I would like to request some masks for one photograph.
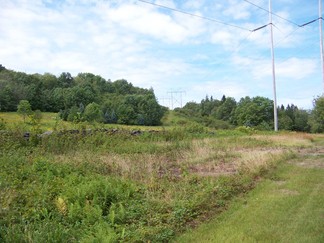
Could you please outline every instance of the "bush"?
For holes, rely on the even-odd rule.
[[[97,105],[99,104],[93,102],[93,103],[88,104],[85,109],[84,113],[84,117],[86,121],[93,122],[103,122],[103,113],[101,109],[100,105]]]
[[[245,126],[240,126],[235,129],[236,130],[249,135],[256,133],[256,130],[254,128]]]

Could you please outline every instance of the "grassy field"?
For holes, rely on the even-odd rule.
[[[0,112],[0,119],[4,119],[3,120],[6,124],[7,129],[8,128],[12,128],[13,129],[17,127],[17,126],[24,127],[24,129],[29,130],[31,129],[30,119],[28,118],[26,119],[26,123],[23,122],[23,117],[21,116],[16,112]],[[52,113],[46,112],[48,113],[42,113],[41,128],[43,130],[53,130],[54,128],[59,126],[63,128],[65,126],[70,126],[72,125],[59,119],[58,114],[56,113]]]
[[[23,136],[24,124],[11,125],[21,117],[5,123],[7,131],[0,134],[0,242],[166,242],[226,210],[234,199],[240,198],[271,175],[275,169],[285,161],[298,157],[298,151],[314,149],[319,140],[324,141],[322,136],[297,133],[261,133],[248,129],[216,131],[212,132],[196,124],[184,124],[180,126],[162,127],[154,127],[155,132],[150,132],[151,128],[141,128],[143,132],[135,136],[129,133],[135,128],[119,126],[119,132],[115,134],[112,130],[93,132],[87,135],[55,132],[49,136],[40,137],[35,134],[27,141]],[[54,114],[48,114],[41,125],[43,131],[53,125],[51,118]],[[1,114],[5,121],[16,114]],[[63,126],[79,128],[81,124],[67,124]]]
[[[53,113],[47,112],[42,114],[42,118],[38,128],[43,132],[46,131],[60,130],[75,129],[81,129],[102,128],[124,128],[125,126],[117,124],[107,124],[93,123],[83,122],[77,123],[67,122],[60,119],[58,113]],[[23,121],[23,117],[16,112],[0,112],[0,123],[3,121],[7,129],[22,129],[26,131],[30,131],[34,128],[29,117],[27,117],[25,124]],[[130,130],[132,129],[135,130],[139,129],[144,130],[161,130],[163,127],[149,126],[126,126]]]
[[[281,163],[278,169],[271,177],[264,180],[248,196],[239,199],[234,202],[225,213],[208,223],[195,230],[180,237],[176,242],[324,242],[324,208],[323,204],[324,200],[324,152],[323,148],[319,151],[310,151],[296,159]]]

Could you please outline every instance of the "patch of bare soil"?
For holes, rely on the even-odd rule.
[[[301,149],[298,151],[299,153],[302,157],[301,159],[291,161],[290,163],[292,163],[298,166],[306,168],[324,168],[324,147],[314,147],[316,148]]]
[[[220,161],[217,163],[205,163],[201,164],[193,165],[189,167],[189,172],[201,176],[209,176],[216,177],[220,176],[237,174],[239,169],[244,166],[252,170],[252,168],[256,168],[261,166],[265,166],[270,157],[273,156],[279,155],[285,151],[283,149],[271,148],[262,148],[258,149],[239,149],[234,152],[240,155],[239,157],[230,162]]]
[[[309,159],[304,159],[303,161],[295,163],[298,166],[306,168],[317,168],[324,169],[324,159],[320,160],[320,159],[311,158]]]
[[[279,186],[281,186],[287,183],[285,182],[287,181],[274,181],[275,184]]]
[[[286,189],[282,189],[278,190],[279,193],[283,195],[291,195],[292,196],[301,194],[298,192],[298,191]]]
[[[320,156],[323,156],[324,154],[324,148],[322,147],[315,147],[313,148],[309,148],[299,149],[298,152],[300,155]]]
[[[161,178],[166,176],[169,177],[176,178],[180,178],[182,175],[182,169],[176,166],[172,165],[172,166],[167,167],[169,168],[165,168],[161,166],[160,166],[158,170],[158,176]]]
[[[195,165],[190,167],[189,170],[192,173],[202,176],[213,176],[215,177],[223,175],[229,175],[236,174],[237,172],[237,167],[235,164],[231,163],[223,163],[222,161],[222,163],[215,165],[211,166],[210,164],[209,166],[203,165]]]

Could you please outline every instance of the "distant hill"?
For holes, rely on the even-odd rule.
[[[18,105],[21,100],[27,100],[30,104],[33,110],[39,110],[45,112],[60,112],[61,116],[64,120],[84,119],[83,114],[91,103],[93,107],[99,106],[101,116],[99,120],[106,123],[134,124],[139,125],[159,125],[166,108],[159,105],[156,99],[153,89],[147,89],[135,87],[131,83],[124,79],[115,81],[107,80],[100,76],[90,73],[80,73],[74,77],[68,72],[61,73],[58,77],[50,73],[38,74],[28,74],[7,69],[0,64],[0,111],[16,111]]]

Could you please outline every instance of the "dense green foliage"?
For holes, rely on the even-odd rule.
[[[319,97],[314,100],[314,108],[311,119],[312,129],[313,132],[319,132],[323,133],[324,131],[324,96],[320,97]]]
[[[161,107],[157,102],[153,89],[146,89],[135,87],[130,83],[125,80],[119,80],[112,82],[101,77],[90,73],[79,73],[76,77],[72,77],[70,73],[64,72],[58,77],[48,73],[42,75],[38,74],[34,74],[30,75],[22,72],[16,72],[5,68],[1,65],[0,74],[0,111],[17,111],[17,106],[21,100],[28,101],[32,110],[38,110],[48,112],[60,112],[61,116],[64,120],[75,121],[87,120],[90,121],[101,121],[107,123],[134,124],[143,125],[159,125],[166,108]],[[87,105],[97,103],[96,111],[98,116],[94,117],[88,113],[90,108],[86,109]]]
[[[218,100],[208,96],[200,102],[202,103],[189,102],[182,108],[175,109],[178,114],[197,122],[199,122],[207,126],[215,128],[228,128],[236,126],[245,126],[255,128],[261,130],[272,130],[273,128],[274,117],[273,110],[273,101],[267,98],[257,96],[252,98],[248,97],[242,98],[237,103],[234,98],[223,96],[221,100]],[[324,128],[323,121],[324,121],[323,114],[324,106],[323,97],[320,97],[314,100],[314,109],[310,111],[303,110],[292,104],[285,107],[282,104],[278,109],[279,130],[286,130],[308,132],[323,132]]]
[[[32,111],[30,103],[26,100],[21,100],[18,105],[17,111],[19,115],[20,114],[23,118],[25,123],[25,121],[26,117],[30,114],[31,114]]]

